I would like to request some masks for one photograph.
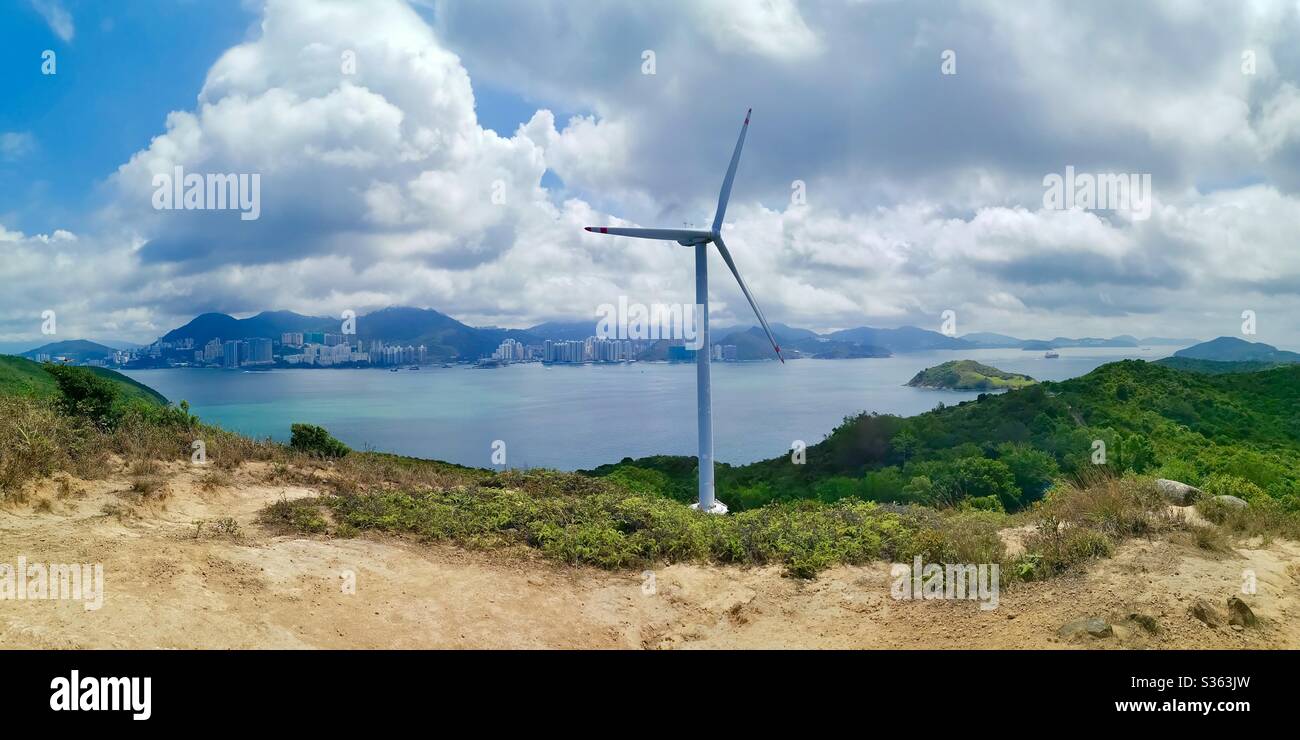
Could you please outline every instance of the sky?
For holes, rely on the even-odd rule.
[[[941,327],[945,310],[955,312],[957,332],[992,331],[1027,337],[1134,335],[1201,338],[1230,335],[1300,350],[1300,2],[906,2],[902,0],[677,0],[576,3],[565,0],[247,0],[219,3],[190,0],[0,0],[0,348],[40,344],[43,311],[56,312],[58,336],[148,342],[204,311],[248,314],[283,309],[324,316],[404,304],[435,308],[473,325],[523,327],[549,320],[594,320],[600,304],[693,302],[693,256],[678,245],[588,234],[584,225],[707,226],[746,109],[754,113],[722,234],[768,320],[825,331],[864,325]],[[181,172],[258,177],[258,213],[159,206],[159,178]],[[1122,175],[1136,186],[1128,203],[1050,200],[1048,182],[1079,174]],[[710,258],[713,321],[751,324],[750,310],[716,254]],[[1255,335],[1243,335],[1243,312],[1253,312]]]

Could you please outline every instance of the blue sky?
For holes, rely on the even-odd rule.
[[[40,69],[45,49],[56,52],[57,74],[0,74],[0,131],[27,136],[23,155],[0,159],[0,222],[11,229],[34,232],[84,228],[101,200],[98,190],[107,177],[158,134],[169,111],[192,108],[209,68],[222,52],[252,33],[260,15],[237,2],[123,0],[119,2],[66,0],[61,4],[75,20],[72,39],[61,39],[31,0],[3,0],[5,22],[0,25],[0,69]],[[517,94],[484,84],[475,88],[480,123],[508,136],[541,106]]]
[[[437,308],[471,324],[521,327],[548,320],[589,319],[601,303],[691,303],[692,262],[682,249],[586,235],[586,225],[708,223],[744,110],[755,115],[725,225],[728,246],[770,320],[823,331],[863,325],[939,327],[944,311],[956,311],[959,331],[994,331],[1022,336],[1212,336],[1237,333],[1243,310],[1258,314],[1259,341],[1300,345],[1300,251],[1300,8],[1290,2],[1088,3],[680,0],[575,3],[568,0],[231,0],[0,0],[0,282],[0,343],[37,341],[40,311],[57,309],[68,334],[146,342],[206,310],[243,315],[272,308],[326,315],[406,304]],[[191,173],[259,175],[260,217],[153,207],[153,180],[179,166]],[[1066,169],[1151,177],[1150,213],[1046,204],[1044,178]],[[752,319],[734,284],[712,282],[713,320],[731,324]],[[57,75],[39,74],[45,48],[57,53]],[[338,62],[355,52],[359,69],[346,73]]]

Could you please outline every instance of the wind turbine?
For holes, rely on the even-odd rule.
[[[721,229],[753,109],[748,109],[732,157],[721,187],[716,213],[711,230],[626,228],[620,227],[585,227],[586,231],[611,235],[673,241],[682,245],[695,248],[696,304],[702,307],[702,316],[697,319],[697,330],[703,346],[696,351],[699,480],[698,485],[698,502],[691,507],[708,513],[725,514],[728,507],[715,499],[711,397],[710,364],[711,345],[709,337],[707,260],[709,243],[714,244],[739,285],[767,335],[778,358],[784,363],[778,344],[763,314],[750,292],[721,236]]]

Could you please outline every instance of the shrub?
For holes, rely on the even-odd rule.
[[[75,416],[87,419],[101,429],[109,429],[115,426],[122,413],[121,409],[117,407],[118,390],[112,382],[93,373],[86,368],[46,363],[42,368],[55,379],[59,394],[57,402],[60,411],[69,416]]]
[[[50,475],[57,470],[68,470],[79,473],[89,473],[88,468],[97,465],[105,456],[101,436],[95,428],[85,420],[63,416],[45,402],[21,397],[0,396],[0,499],[22,499],[23,484],[29,480]]]
[[[330,435],[327,430],[320,426],[298,423],[291,425],[291,436],[290,447],[306,454],[322,458],[340,458],[348,454],[351,450],[341,442]]]

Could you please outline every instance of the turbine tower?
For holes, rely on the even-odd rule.
[[[722,184],[714,220],[711,230],[626,228],[618,227],[586,227],[586,231],[611,235],[673,241],[695,249],[696,305],[702,307],[702,316],[697,318],[697,329],[702,345],[696,352],[697,381],[698,453],[699,470],[698,503],[691,507],[709,513],[725,514],[728,508],[715,498],[711,400],[710,361],[711,347],[709,331],[707,261],[709,244],[714,244],[736,280],[767,335],[778,358],[784,363],[778,344],[766,320],[738,271],[734,261],[721,236],[722,225],[750,120],[751,108],[746,114],[731,160]]]

